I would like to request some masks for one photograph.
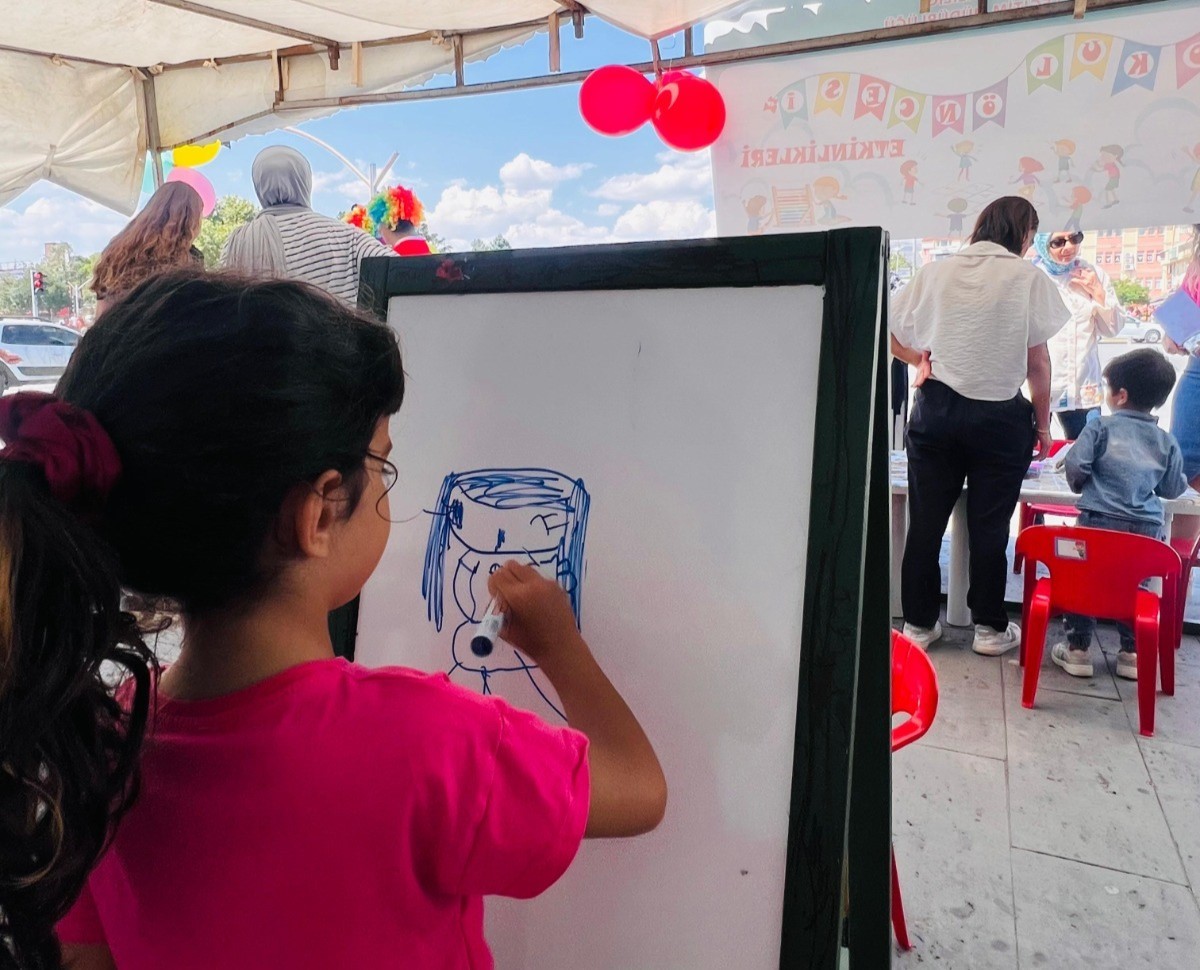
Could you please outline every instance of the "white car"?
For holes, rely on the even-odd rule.
[[[54,385],[63,373],[81,337],[79,333],[66,327],[29,318],[0,318],[0,393],[16,388],[28,388],[32,385]]]
[[[1123,327],[1114,335],[1118,339],[1126,339],[1138,343],[1145,343],[1156,344],[1161,342],[1163,334],[1162,328],[1158,324],[1151,321],[1143,321],[1134,317],[1126,315],[1123,319]]]

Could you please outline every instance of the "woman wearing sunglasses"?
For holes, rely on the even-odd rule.
[[[1077,230],[1038,234],[1034,242],[1037,255],[1033,261],[1056,285],[1071,316],[1070,322],[1049,341],[1051,361],[1051,405],[1066,440],[1075,440],[1091,413],[1097,413],[1104,398],[1098,344],[1100,336],[1113,336],[1120,327],[1120,309],[1113,287],[1105,273],[1077,255],[1085,234]]]

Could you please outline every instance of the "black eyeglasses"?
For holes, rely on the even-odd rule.
[[[1077,246],[1082,243],[1084,236],[1084,232],[1078,231],[1065,237],[1051,238],[1048,244],[1050,249],[1060,249],[1068,243]]]

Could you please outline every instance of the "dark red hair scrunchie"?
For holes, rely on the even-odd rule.
[[[84,513],[98,513],[120,476],[121,464],[118,452],[110,437],[91,413],[43,392],[28,391],[0,398],[0,438],[4,443],[0,459],[35,464],[42,468],[51,493],[59,501]]]

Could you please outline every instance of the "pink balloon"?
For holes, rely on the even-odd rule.
[[[599,133],[611,136],[625,135],[635,131],[649,119],[656,95],[656,88],[645,76],[626,66],[608,65],[592,71],[582,84],[579,95],[580,112],[586,123]]]
[[[659,86],[652,117],[653,126],[666,144],[680,151],[696,151],[708,147],[716,141],[724,127],[726,119],[726,108],[723,98],[717,88],[708,81],[688,72],[678,71],[665,73]]]
[[[176,167],[171,170],[166,179],[167,182],[179,182],[189,186],[200,196],[202,203],[202,213],[204,217],[209,216],[215,208],[216,200],[215,190],[206,176],[195,169],[183,167]]]

